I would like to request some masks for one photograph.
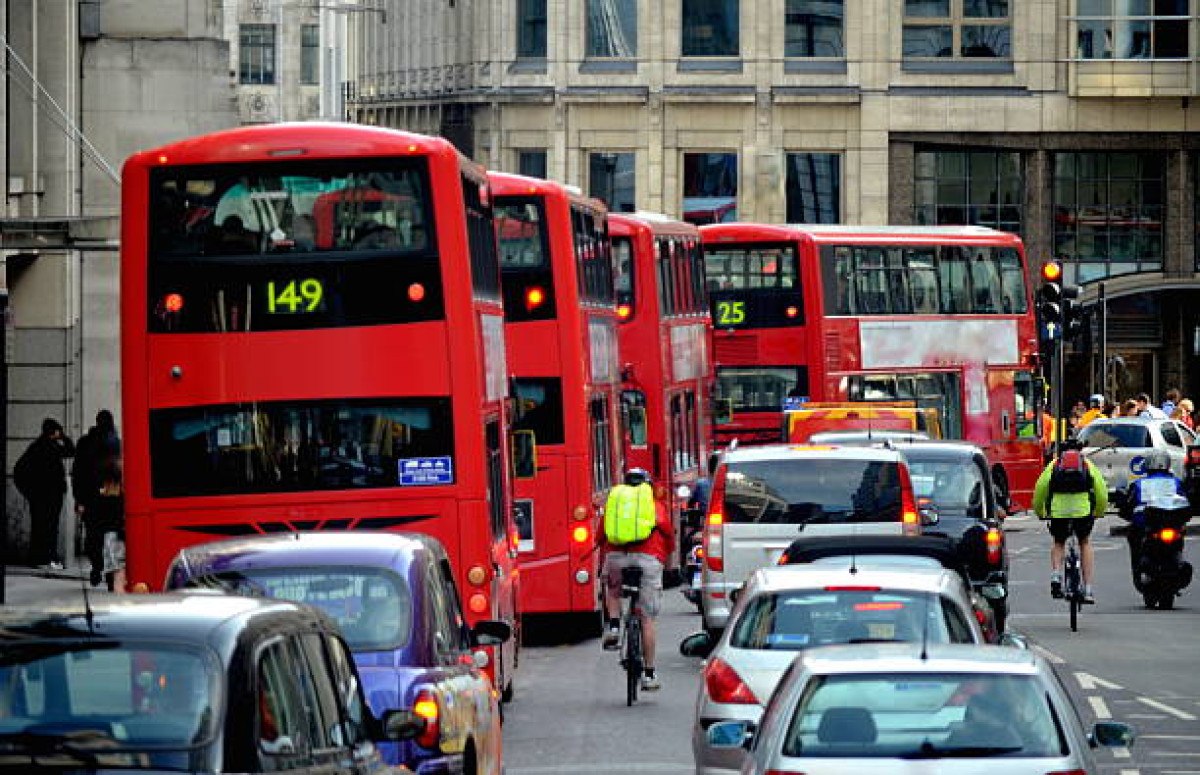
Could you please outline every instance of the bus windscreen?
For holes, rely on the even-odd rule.
[[[149,330],[155,333],[240,332],[388,324],[442,319],[444,306],[427,171],[424,160],[374,159],[164,167],[151,173],[148,298]]]

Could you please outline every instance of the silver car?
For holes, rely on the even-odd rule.
[[[790,668],[770,702],[758,727],[747,721],[718,723],[708,729],[708,743],[723,750],[750,748],[740,771],[743,775],[763,775],[768,772],[801,772],[811,775],[854,773],[965,773],[1002,772],[1008,775],[1043,775],[1049,772],[1095,772],[1091,745],[1128,746],[1134,741],[1131,728],[1118,722],[1100,722],[1086,733],[1068,694],[1046,661],[1032,652],[991,646],[895,643],[831,647],[805,652]]]
[[[725,775],[739,771],[743,757],[741,749],[715,748],[708,743],[707,730],[712,724],[727,720],[757,722],[768,699],[798,651],[821,645],[898,640],[937,643],[985,643],[984,635],[972,611],[971,596],[960,575],[938,565],[919,562],[923,558],[875,556],[854,561],[849,558],[830,558],[814,564],[763,568],[754,573],[741,593],[726,629],[713,649],[712,636],[703,632],[684,640],[683,653],[701,655],[710,649],[699,690],[694,717],[692,741],[697,775]]]
[[[1097,419],[1079,431],[1078,437],[1084,446],[1084,453],[1100,470],[1117,505],[1131,482],[1142,475],[1145,458],[1154,449],[1166,451],[1171,459],[1171,470],[1177,477],[1184,478],[1186,450],[1188,445],[1200,443],[1195,433],[1182,424],[1173,420],[1136,417]]]
[[[716,471],[703,538],[705,554],[701,580],[701,611],[704,627],[713,632],[724,628],[731,609],[729,594],[742,585],[754,570],[775,563],[783,551],[798,535],[921,534],[921,522],[905,458],[896,450],[857,446],[789,445],[779,444],[726,451]]]

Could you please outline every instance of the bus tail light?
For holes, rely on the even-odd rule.
[[[417,737],[415,741],[424,748],[437,749],[440,741],[440,706],[434,693],[427,689],[422,689],[418,694],[412,708],[414,714],[425,722],[425,728]]]
[[[725,704],[760,704],[753,692],[734,668],[719,658],[712,658],[704,668],[704,680],[706,689],[712,701]]]
[[[620,304],[617,308],[617,314],[619,319],[624,322],[630,318],[632,313],[632,307],[627,304]]]
[[[487,580],[487,571],[482,565],[474,565],[468,570],[466,578],[469,583],[476,587],[482,587]]]
[[[483,614],[487,612],[489,607],[487,596],[482,593],[478,592],[471,595],[468,600],[468,607],[472,613],[479,614]]]
[[[532,286],[526,290],[525,297],[525,304],[527,311],[532,311],[542,305],[546,300],[546,294],[543,288],[536,286]]]
[[[573,518],[577,521],[582,521],[588,518],[589,515],[587,507],[582,505],[577,505],[574,509],[572,513]]]
[[[585,544],[589,541],[591,534],[589,528],[585,525],[578,525],[572,529],[572,538],[575,543],[580,544]]]
[[[986,534],[986,558],[989,565],[997,566],[1001,564],[1002,535],[999,529],[995,528],[989,528]]]
[[[723,514],[721,510],[724,498],[726,472],[723,468],[718,470],[710,496],[710,510],[706,519],[702,544],[704,562],[709,569],[715,572],[723,572],[724,568],[723,559]]]

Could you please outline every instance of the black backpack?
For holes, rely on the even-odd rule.
[[[1085,457],[1080,450],[1066,450],[1061,453],[1057,459],[1053,468],[1049,485],[1050,499],[1056,494],[1079,493],[1088,493],[1090,506],[1093,511],[1095,507],[1095,494],[1092,487],[1091,477]]]

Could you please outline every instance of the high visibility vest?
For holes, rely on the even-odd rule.
[[[653,490],[650,484],[634,486],[619,484],[611,489],[606,501],[604,519],[604,527],[606,539],[610,544],[619,545],[641,542],[649,537],[656,524],[656,511]]]

